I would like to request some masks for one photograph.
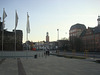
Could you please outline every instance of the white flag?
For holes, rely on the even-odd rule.
[[[3,9],[3,21],[7,16],[7,15],[5,11],[5,9]]]
[[[16,29],[18,22],[18,15],[16,10],[15,15],[15,29]]]
[[[7,15],[4,8],[3,9],[3,29],[5,27],[4,24],[5,21],[4,20],[7,16]]]
[[[29,20],[29,16],[27,12],[27,25],[26,29],[27,33],[30,33],[30,27]]]

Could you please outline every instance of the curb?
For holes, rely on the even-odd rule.
[[[70,56],[64,55],[52,54],[50,55],[55,55],[55,56],[68,58],[80,59],[86,59],[86,57],[78,56],[71,56],[73,55]]]

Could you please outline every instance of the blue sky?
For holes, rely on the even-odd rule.
[[[12,31],[14,29],[15,25],[15,10],[17,10],[18,16],[19,17],[17,29],[19,30],[23,30],[23,42],[27,41],[26,40],[26,28],[27,16],[27,12],[29,13],[30,19],[29,17],[30,23],[30,27],[31,31],[29,35],[29,40],[34,42],[35,41],[41,41],[45,40],[46,34],[46,32],[49,32],[50,40],[51,41],[56,41],[57,39],[57,29],[59,29],[59,39],[64,38],[62,37],[67,37],[68,39],[69,34],[69,30],[71,26],[77,23],[85,24],[87,28],[88,27],[93,27],[97,26],[97,19],[99,14],[100,16],[100,0],[0,0],[0,15],[2,18],[3,10],[4,7],[7,14],[7,18],[5,20],[5,29],[9,30],[7,31]]]

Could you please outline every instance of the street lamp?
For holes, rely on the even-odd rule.
[[[57,33],[58,37],[58,41],[59,39],[59,29],[57,29],[58,35]]]
[[[59,33],[59,29],[57,29],[58,35],[57,33],[58,37],[57,41],[59,41]],[[58,48],[59,50],[59,42],[58,43]],[[58,49],[57,52],[59,55],[59,51]]]

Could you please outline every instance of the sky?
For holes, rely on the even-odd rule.
[[[23,32],[23,42],[27,41],[26,40],[26,33],[27,15],[27,11],[29,15],[30,27],[30,33],[28,35],[28,40],[35,42],[46,40],[46,35],[47,31],[49,33],[50,41],[56,41],[57,39],[57,29],[59,29],[59,39],[65,38],[63,37],[69,38],[69,31],[71,26],[77,23],[80,23],[86,25],[87,29],[89,27],[93,27],[97,26],[97,19],[99,14],[100,16],[100,0],[0,0],[0,16],[2,19],[3,13],[3,8],[5,8],[5,13],[6,11],[7,16],[5,20],[5,29],[9,30],[7,31],[12,31],[15,27],[15,10],[17,10],[18,17],[19,17],[18,21],[17,30],[22,30]]]

